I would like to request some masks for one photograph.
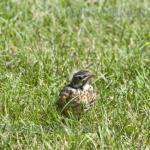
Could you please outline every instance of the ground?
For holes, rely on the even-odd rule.
[[[150,48],[150,0],[103,0],[99,1],[93,0],[20,0],[1,0],[0,3],[0,149],[70,149],[74,150],[79,149],[146,149],[150,149]],[[69,81],[71,71],[86,68],[93,72],[96,76],[92,83],[98,94],[96,103],[91,111],[83,115],[80,120],[73,117],[68,118],[64,118],[56,111],[55,102],[63,85]]]

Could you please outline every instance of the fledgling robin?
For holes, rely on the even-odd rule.
[[[67,116],[71,113],[78,115],[82,113],[83,112],[88,111],[94,103],[96,99],[96,93],[93,89],[92,85],[90,83],[91,79],[94,75],[90,72],[86,70],[81,70],[72,75],[73,76],[71,82],[67,85],[63,87],[63,88],[60,92],[59,97],[56,103],[57,105],[57,107],[61,113]]]

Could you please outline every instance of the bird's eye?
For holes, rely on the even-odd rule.
[[[81,76],[77,77],[80,79],[78,80],[82,80],[82,77]]]

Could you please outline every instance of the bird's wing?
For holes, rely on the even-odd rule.
[[[70,106],[74,100],[75,98],[75,89],[72,88],[68,86],[67,86],[63,88],[60,93],[58,98],[57,103],[58,107],[61,108],[67,107],[68,104]]]

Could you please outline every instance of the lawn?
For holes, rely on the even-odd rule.
[[[113,150],[117,149],[150,150],[150,0],[63,0],[1,0],[0,3],[0,149],[30,149],[73,150],[84,149],[89,150],[96,149],[100,150],[107,149]],[[92,83],[98,94],[96,103],[92,110],[84,114],[79,120],[74,117],[65,118],[56,111],[55,102],[58,96],[60,90],[70,79],[71,73],[76,70],[85,68],[93,72],[96,76]]]

